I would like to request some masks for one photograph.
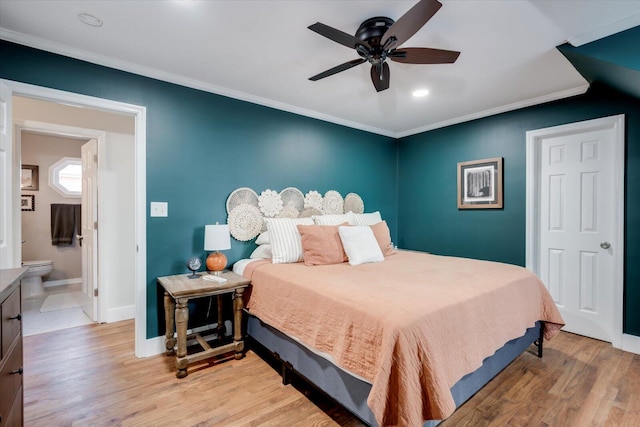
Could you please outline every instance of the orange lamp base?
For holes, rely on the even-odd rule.
[[[206,265],[207,269],[215,274],[218,274],[225,269],[227,264],[227,260],[226,256],[222,253],[218,252],[214,252],[209,254],[206,260]]]

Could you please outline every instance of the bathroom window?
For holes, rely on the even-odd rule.
[[[82,194],[82,168],[81,159],[79,158],[64,157],[49,168],[49,185],[64,197],[73,198],[79,198]]]

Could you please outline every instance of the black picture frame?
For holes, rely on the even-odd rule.
[[[21,195],[21,210],[24,211],[35,211],[35,195]]]

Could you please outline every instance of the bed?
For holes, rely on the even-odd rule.
[[[311,266],[300,263],[273,264],[269,259],[237,262],[233,269],[253,281],[247,303],[248,335],[282,360],[284,365],[297,372],[336,400],[368,425],[431,426],[444,419],[533,343],[537,343],[541,352],[542,340],[552,338],[563,325],[563,321],[545,287],[533,273],[521,267],[500,263],[434,255],[410,251],[399,251],[380,262],[354,266],[347,263]]]

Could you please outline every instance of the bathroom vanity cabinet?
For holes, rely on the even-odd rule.
[[[23,426],[23,374],[21,293],[20,280],[28,268],[4,269],[0,270],[0,412],[0,427]]]

